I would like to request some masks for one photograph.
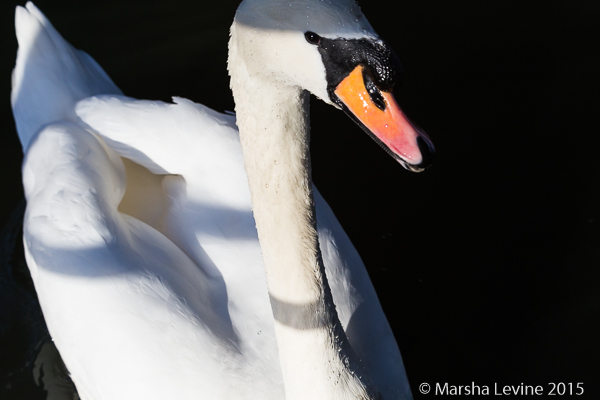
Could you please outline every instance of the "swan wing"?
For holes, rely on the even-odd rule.
[[[338,314],[349,341],[376,386],[386,398],[411,399],[412,395],[400,352],[393,333],[382,308],[365,266],[357,251],[327,203],[315,187],[314,191],[317,214],[317,223],[320,245],[328,279]]]
[[[49,125],[33,140],[24,162],[24,181],[28,205],[24,226],[24,239],[28,263],[50,332],[82,395],[90,399],[253,398],[257,391],[265,398],[277,398],[281,389],[280,383],[267,376],[263,385],[260,377],[244,357],[244,348],[231,323],[226,304],[219,295],[223,289],[219,281],[207,276],[195,263],[167,238],[141,221],[118,212],[116,208],[124,184],[121,160],[110,157],[102,144],[93,136],[71,123]]]
[[[17,128],[24,152],[32,138],[43,125],[60,120],[75,120],[74,105],[78,100],[92,95],[104,93],[117,94],[122,93],[98,64],[86,53],[71,46],[55,29],[47,18],[29,1],[25,8],[17,6],[15,14],[15,26],[19,46],[15,68],[12,77],[12,86],[11,101]]]

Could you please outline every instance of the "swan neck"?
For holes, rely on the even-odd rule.
[[[236,108],[236,113],[245,165],[251,193],[252,205],[266,272],[268,289],[275,320],[275,327],[287,399],[376,399],[380,397],[352,349],[339,322],[327,280],[319,246],[312,186],[309,149],[309,94],[299,88],[245,73],[244,65],[238,65],[230,43],[229,67]],[[232,42],[236,38],[232,28]]]

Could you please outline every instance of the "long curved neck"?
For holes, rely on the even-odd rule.
[[[230,45],[230,65],[231,85],[236,103],[236,112],[246,171],[248,176],[254,213],[266,271],[268,288],[275,320],[275,327],[287,399],[376,399],[380,397],[351,348],[339,321],[326,277],[318,241],[311,177],[309,150],[309,95],[298,88],[250,76],[232,53]]]

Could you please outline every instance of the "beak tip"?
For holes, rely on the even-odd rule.
[[[422,160],[418,167],[422,170],[426,169],[432,164],[434,157],[435,153],[435,149],[432,142],[420,135],[417,139],[417,143],[422,156]]]
[[[417,137],[417,143],[422,159],[419,164],[412,164],[408,163],[404,160],[399,157],[396,157],[399,162],[408,170],[415,173],[421,172],[430,167],[433,161],[435,153],[435,149],[432,143],[428,138],[421,136]]]

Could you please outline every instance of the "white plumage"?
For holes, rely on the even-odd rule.
[[[48,327],[83,399],[282,399],[286,396],[264,266],[253,215],[249,189],[235,118],[177,97],[172,104],[126,98],[91,57],[67,44],[38,9],[29,2],[25,8],[17,8],[16,22],[19,50],[13,78],[12,107],[25,156],[23,178],[28,205],[24,225],[24,240],[27,259]],[[410,398],[410,392],[397,346],[360,258],[327,204],[315,189],[318,237],[328,280],[339,318],[354,351],[383,398]],[[335,22],[345,19],[374,36],[362,13],[354,10],[345,17],[339,17],[345,7],[334,8]],[[328,22],[322,13],[310,13],[311,21]],[[309,4],[328,9],[321,1],[305,1]],[[282,184],[273,179],[265,186]],[[353,31],[357,30],[346,26],[340,32]],[[319,86],[318,76],[309,80]],[[313,367],[299,364],[298,369]]]

